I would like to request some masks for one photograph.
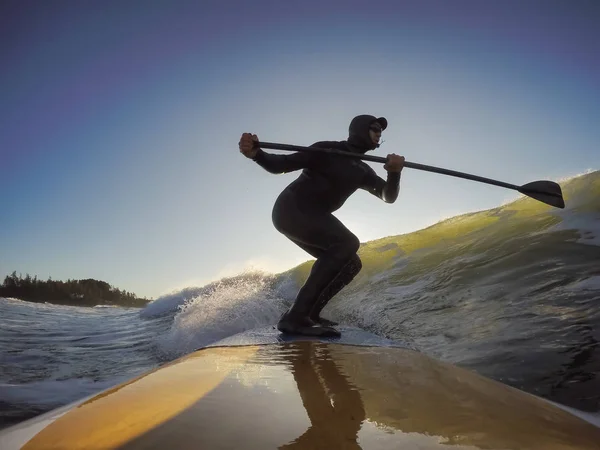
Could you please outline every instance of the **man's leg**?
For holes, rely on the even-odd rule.
[[[288,329],[290,324],[309,327],[315,324],[310,318],[313,309],[323,292],[342,271],[355,256],[360,244],[357,237],[353,234],[332,214],[315,214],[311,215],[289,214],[281,214],[276,223],[277,229],[297,244],[317,258],[305,283],[300,290],[293,305],[282,318],[279,324]],[[345,285],[346,277],[342,276],[339,283],[335,283],[328,292],[328,296],[323,305]],[[355,272],[356,266],[355,267],[350,273]]]
[[[362,267],[361,261],[356,253],[338,274],[321,293],[316,303],[312,309],[310,315],[311,320],[321,325],[328,326],[334,326],[339,324],[337,322],[321,317],[320,314],[329,301],[344,287],[349,284],[360,271]],[[317,259],[323,255],[325,251],[318,247],[311,245],[305,244],[294,239],[290,238],[296,244]]]
[[[333,280],[329,283],[321,293],[311,311],[309,318],[319,324],[326,326],[334,326],[339,323],[319,316],[321,312],[332,298],[342,289],[352,281],[362,268],[362,263],[358,255],[354,254]],[[317,259],[323,255],[325,251],[315,246],[305,244],[294,239],[290,238],[296,244]]]
[[[351,282],[360,271],[362,267],[361,261],[357,254],[354,254],[353,256],[337,275],[322,292],[318,299],[317,303],[313,307],[311,311],[310,318],[316,322],[326,326],[333,326],[338,324],[336,322],[320,317],[320,314],[327,304],[340,290]]]

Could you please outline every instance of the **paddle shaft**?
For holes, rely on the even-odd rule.
[[[334,154],[370,161],[382,163],[386,163],[387,159],[382,157],[353,153],[335,149],[328,149],[318,148],[266,142],[259,142],[255,145],[261,148],[305,152],[314,152]],[[404,167],[447,175],[484,183],[494,185],[519,191],[521,186],[519,186],[492,179],[466,173],[427,165],[405,161]]]

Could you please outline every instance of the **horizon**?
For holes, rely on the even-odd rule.
[[[249,5],[233,2],[198,3],[185,1],[140,6],[108,2],[96,5],[73,2],[28,6],[19,2],[0,6],[6,25],[0,52],[7,68],[0,75],[0,188],[7,194],[0,219],[0,276],[14,272],[56,280],[93,278],[149,299],[190,286],[200,286],[253,268],[277,274],[313,258],[274,230],[270,211],[278,194],[301,172],[273,176],[239,154],[237,143],[242,132],[253,132],[263,141],[305,145],[322,140],[345,140],[350,119],[359,113],[387,117],[389,124],[382,136],[383,145],[371,155],[401,154],[412,161],[479,175],[519,185],[538,180],[562,181],[600,168],[600,27],[600,4],[583,1],[508,1],[498,5],[461,0],[449,4],[443,1],[382,2],[367,11],[357,2],[284,5],[262,0]],[[494,208],[517,199],[521,195],[507,189],[404,168],[397,202],[391,206],[364,192],[356,192],[335,215],[363,242],[414,232],[455,216]],[[367,163],[384,179],[385,172],[380,164]]]

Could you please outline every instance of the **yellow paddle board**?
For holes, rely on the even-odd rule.
[[[49,449],[442,449],[600,449],[600,429],[545,400],[435,359],[356,329],[342,329],[342,339],[285,337],[270,327],[240,334],[206,347],[141,376],[77,403],[9,428],[0,435],[0,448]]]

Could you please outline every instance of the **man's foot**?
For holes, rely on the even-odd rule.
[[[277,324],[277,328],[281,333],[310,336],[335,337],[341,336],[341,333],[336,329],[313,322],[309,317],[290,318],[285,313]]]
[[[311,320],[320,325],[330,327],[339,325],[339,323],[319,316],[316,317],[311,317]]]

